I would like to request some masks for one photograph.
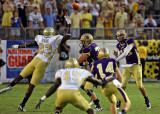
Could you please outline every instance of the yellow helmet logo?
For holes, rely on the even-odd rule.
[[[101,60],[105,58],[109,58],[110,54],[108,49],[104,48],[101,48],[99,51],[98,55],[98,59]]]
[[[82,44],[86,46],[92,43],[93,41],[93,36],[91,34],[87,33],[86,33],[82,35],[80,40],[84,43]]]
[[[65,68],[78,68],[79,66],[79,65],[78,61],[74,58],[71,58],[67,60],[65,64]]]
[[[55,32],[53,28],[51,27],[46,27],[43,32],[43,35],[46,37],[51,37],[55,35]]]

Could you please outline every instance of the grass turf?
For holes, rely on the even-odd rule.
[[[147,110],[146,107],[143,96],[142,96],[140,91],[137,88],[136,84],[134,83],[129,83],[128,87],[127,87],[126,91],[131,101],[131,107],[129,111],[128,110],[128,114],[160,114],[159,107],[160,109],[160,83],[158,82],[151,83],[147,82],[149,83],[144,83],[144,87],[146,88],[149,99],[152,106],[152,108]],[[20,104],[23,99],[23,98],[28,87],[28,84],[18,84],[12,89],[13,90],[0,95],[0,114],[17,114],[24,113],[17,110],[18,105]],[[40,109],[36,109],[35,111],[34,107],[37,102],[46,92],[51,86],[53,84],[39,84],[35,89],[32,94],[25,107],[26,111],[25,114],[46,114],[53,113],[55,104],[56,94],[53,94],[52,96],[45,100],[45,102],[41,105]],[[100,100],[100,103],[104,110],[105,111],[100,112],[96,112],[96,114],[110,114],[110,104],[108,100],[101,92],[100,88],[96,89],[95,87],[94,90],[94,91]],[[76,108],[69,104],[63,109],[63,110],[62,114],[84,114],[86,113]],[[80,89],[81,94],[89,101],[90,101],[90,99],[83,90]],[[1,86],[0,84],[0,89],[1,89],[7,86],[6,84],[2,84]],[[120,112],[122,110],[120,109],[116,112]],[[94,108],[94,107],[95,106],[91,107]]]

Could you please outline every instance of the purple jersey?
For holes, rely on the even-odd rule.
[[[92,65],[91,72],[94,76],[97,74],[97,78],[100,79],[102,79],[106,77],[111,75],[111,74],[115,72],[116,68],[118,68],[117,64],[115,60],[116,59],[109,58],[111,59],[107,59],[99,60],[95,61]]]
[[[82,52],[88,54],[89,56],[87,59],[87,60],[89,63],[89,65],[93,62],[99,59],[97,57],[99,50],[99,46],[95,43],[91,43],[93,44],[90,44],[86,47],[84,48]]]
[[[127,64],[141,64],[140,61],[140,56],[135,43],[133,38],[128,38],[128,40],[127,38],[123,44],[122,44],[119,42],[116,46],[120,52],[122,54],[127,46],[128,45],[133,44],[134,46],[133,47],[126,57],[126,60]]]

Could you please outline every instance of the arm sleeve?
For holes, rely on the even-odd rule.
[[[89,71],[85,70],[83,72],[83,76],[84,78],[88,78],[88,76],[89,76],[93,77],[91,73]]]
[[[58,37],[55,43],[55,46],[58,47],[61,42],[63,38],[63,36],[62,35],[58,35],[60,36],[56,36]]]
[[[61,74],[62,74],[61,70],[58,70],[55,75],[55,81],[57,78],[61,78]]]
[[[38,45],[38,34],[35,38],[35,40],[37,43]]]
[[[155,20],[154,21],[153,19],[153,24],[156,28],[157,24]]]
[[[118,61],[122,59],[127,56],[129,52],[130,52],[134,45],[132,44],[131,44],[126,47],[124,52],[115,60]]]

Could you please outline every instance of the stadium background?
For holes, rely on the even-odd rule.
[[[1,81],[5,83],[8,82],[12,81],[20,72],[27,63],[33,58],[34,54],[37,50],[37,47],[21,49],[16,50],[11,48],[13,44],[22,44],[28,41],[29,40],[16,40],[10,41],[2,40],[2,43],[3,47],[6,47],[3,53],[3,60],[7,61],[7,64],[0,69],[2,70],[1,73],[2,73],[1,77]],[[160,64],[159,62],[160,56],[158,52],[159,44],[160,44],[160,40],[156,41],[157,40],[136,40],[136,45],[139,46],[139,42],[143,42],[148,51],[148,54],[146,60],[144,75],[145,75],[146,81],[155,81],[160,79],[159,68]],[[51,64],[47,67],[44,79],[42,81],[43,83],[52,82],[54,81],[54,75],[56,71],[60,68],[60,64],[59,59],[58,60],[59,55],[57,52],[53,60],[52,58]],[[95,40],[94,42],[98,44],[100,47],[104,47],[109,49],[110,51],[110,56],[113,58],[115,58],[113,54],[113,50],[116,50],[116,46],[117,42],[116,40]],[[78,40],[70,40],[66,43],[71,46],[71,48],[69,56],[74,58],[78,58],[80,56],[79,49],[80,51],[80,47],[79,45],[80,41]],[[126,63],[124,59],[120,61],[120,70],[122,71],[123,67],[122,69],[121,65]]]

